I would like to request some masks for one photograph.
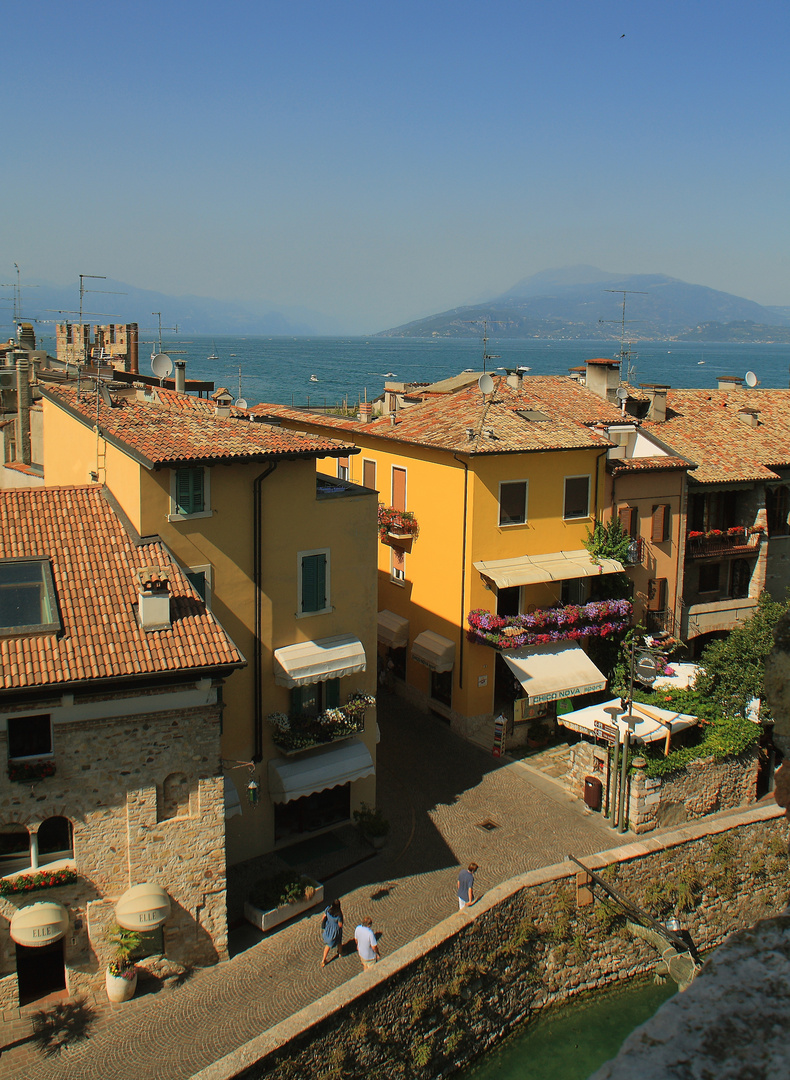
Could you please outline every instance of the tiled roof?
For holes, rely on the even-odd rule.
[[[122,445],[149,467],[160,467],[187,462],[244,461],[284,457],[314,457],[346,454],[348,449],[329,439],[316,439],[254,422],[246,412],[236,409],[229,418],[215,417],[212,402],[164,389],[154,388],[151,402],[138,400],[134,391],[113,395],[113,408],[98,399],[98,427],[108,440]],[[92,427],[97,421],[97,396],[93,390],[78,392],[76,387],[59,385],[42,389],[43,395],[71,412]]]
[[[116,678],[203,670],[228,665],[239,666],[245,661],[160,542],[135,546],[98,487],[84,487],[14,489],[0,492],[0,558],[39,556],[51,560],[62,632],[0,637],[0,688],[8,690]],[[138,626],[135,609],[139,599],[135,571],[156,567],[169,571],[172,625],[161,631],[144,631]]]
[[[258,405],[252,412],[335,431],[353,441],[361,432],[387,440],[435,447],[456,452],[480,454],[611,446],[603,430],[594,430],[593,425],[618,423],[622,419],[619,410],[570,378],[558,376],[525,376],[518,388],[509,386],[505,378],[497,376],[493,393],[485,401],[476,385],[447,394],[435,395],[397,413],[394,425],[388,416],[364,424],[359,421],[313,415],[276,405]],[[544,414],[547,419],[530,419],[520,414],[531,411]]]
[[[694,481],[705,483],[754,481],[764,479],[776,479],[775,467],[790,466],[790,390],[741,388],[723,390],[669,389],[667,399],[667,419],[663,421],[642,421],[644,429],[657,436],[677,452],[697,463],[693,476]],[[759,413],[757,427],[748,426],[738,415],[741,409],[752,409]]]
[[[612,475],[616,476],[625,473],[683,469],[694,469],[693,463],[680,456],[657,456],[650,457],[621,459],[616,459],[610,462],[608,466]]]

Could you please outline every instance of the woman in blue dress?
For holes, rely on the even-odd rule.
[[[343,916],[340,900],[334,900],[325,910],[322,921],[322,939],[325,945],[321,962],[321,968],[325,967],[328,960],[330,949],[335,948],[338,959],[341,953],[343,930]]]

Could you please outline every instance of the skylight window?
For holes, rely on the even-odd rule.
[[[550,417],[542,411],[534,409],[528,409],[524,410],[516,410],[518,416],[525,420],[532,422],[546,422],[550,420]]]
[[[0,634],[7,636],[56,631],[61,627],[57,611],[51,565],[48,559],[39,558],[0,559]]]

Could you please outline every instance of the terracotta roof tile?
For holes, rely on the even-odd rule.
[[[54,685],[143,674],[189,671],[244,663],[243,658],[160,542],[135,546],[98,488],[90,487],[17,489],[0,492],[0,558],[41,556],[51,562],[62,627],[61,632],[0,638],[0,689]],[[136,616],[138,571],[156,572],[156,567],[169,575],[172,625],[166,630],[145,632],[139,627]]]
[[[615,459],[609,463],[609,470],[614,477],[623,473],[683,469],[693,469],[695,464],[679,456],[662,456],[658,455],[653,457],[622,459]]]

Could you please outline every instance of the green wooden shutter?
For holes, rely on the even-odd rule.
[[[326,607],[326,558],[324,554],[303,556],[302,563],[302,601],[301,608],[302,612],[321,611]]]
[[[340,701],[340,682],[338,678],[327,680],[324,684],[324,706],[326,709],[339,707]]]
[[[291,714],[295,716],[301,715],[302,711],[302,686],[296,686],[291,689]]]
[[[178,513],[186,515],[203,512],[204,508],[204,477],[202,468],[185,468],[176,470],[176,504]]]

